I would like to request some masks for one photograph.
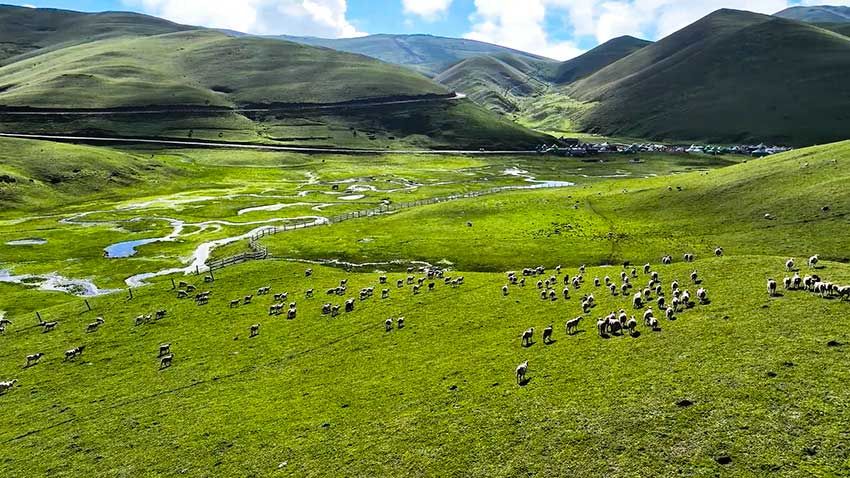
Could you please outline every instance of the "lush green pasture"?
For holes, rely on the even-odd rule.
[[[144,245],[134,258],[107,260],[99,255],[109,241],[168,233],[167,225],[153,217],[175,217],[188,222],[262,220],[312,212],[313,202],[337,203],[351,186],[368,186],[363,198],[327,207],[327,214],[452,192],[526,184],[525,179],[576,181],[574,187],[520,191],[413,208],[389,215],[280,234],[263,239],[274,257],[217,271],[211,285],[198,276],[181,277],[213,293],[208,306],[177,299],[167,276],[147,287],[89,299],[90,312],[81,298],[0,283],[0,308],[12,322],[0,339],[0,380],[18,379],[18,385],[0,398],[0,472],[5,476],[331,476],[709,476],[840,476],[850,472],[845,442],[848,425],[847,302],[792,290],[768,298],[765,280],[783,278],[785,259],[795,257],[806,275],[805,257],[819,252],[824,260],[818,275],[840,284],[850,284],[847,232],[847,142],[734,165],[735,159],[659,156],[606,158],[608,162],[557,159],[412,156],[310,156],[247,152],[104,150],[105,158],[124,164],[162,164],[155,171],[135,170],[122,185],[90,191],[79,173],[47,186],[35,161],[4,161],[5,173],[22,179],[0,221],[2,265],[21,272],[56,272],[113,286],[132,273],[176,266],[197,243],[243,232],[241,226],[188,227],[179,242]],[[595,319],[621,308],[640,317],[629,298],[593,286],[593,277],[611,276],[618,285],[622,261],[654,264],[668,293],[673,279],[692,291],[705,286],[711,302],[681,312],[654,332],[640,324],[636,336],[597,337]],[[413,295],[410,285],[395,288],[412,259],[450,266],[449,277],[465,276],[465,285],[454,289],[438,280],[434,291]],[[563,264],[555,301],[541,301],[534,279],[502,296],[505,271]],[[298,305],[296,320],[267,316],[272,296],[255,297],[253,304],[232,308],[228,304],[266,285]],[[334,319],[319,314],[323,302],[338,304],[370,285],[376,295]],[[580,296],[593,292],[598,302],[573,337],[565,334],[564,321],[581,315]],[[574,276],[586,262],[585,283],[565,301],[561,294],[563,273]],[[363,262],[401,261],[346,270],[301,262],[327,259]],[[160,372],[157,350],[171,342],[175,365]],[[135,327],[133,318],[167,308],[167,318]],[[530,382],[518,387],[513,369],[528,358]],[[62,224],[57,220],[87,211],[94,225]],[[47,238],[43,246],[5,246],[6,239]],[[384,319],[405,315],[406,328],[385,333]],[[309,204],[240,214],[239,209],[282,203]],[[35,311],[59,326],[48,334],[36,326]],[[64,350],[85,344],[83,357],[64,363]],[[324,292],[349,278],[348,292],[340,298]],[[100,315],[107,321],[98,332],[87,334],[84,327]],[[535,326],[535,344],[522,348],[520,334]],[[23,369],[26,354],[45,352],[40,364]],[[544,346],[539,335],[551,323],[555,341]],[[244,241],[218,250],[221,256],[244,248]],[[109,171],[115,165],[92,161],[92,171]],[[260,336],[247,338],[250,324],[261,323]],[[698,255],[693,265],[679,261],[685,251]],[[674,256],[673,266],[658,265],[663,254]],[[379,285],[380,268],[387,271],[389,286]],[[641,271],[632,282],[641,287],[648,279]],[[725,257],[712,256],[717,245],[725,247]],[[697,269],[700,285],[687,278]]]
[[[848,472],[845,443],[848,367],[844,345],[829,347],[828,342],[849,343],[844,319],[848,305],[796,291],[771,300],[764,291],[764,278],[783,274],[783,258],[738,256],[659,268],[666,288],[674,277],[684,281],[692,268],[699,270],[713,302],[678,314],[676,321],[662,320],[660,333],[639,327],[640,337],[598,338],[594,318],[624,306],[632,314],[628,298],[614,297],[589,283],[594,276],[618,275],[620,267],[589,268],[585,285],[566,301],[540,301],[536,287],[512,288],[509,297],[501,297],[502,274],[463,273],[467,284],[456,289],[439,284],[434,291],[412,296],[410,287],[392,289],[390,299],[358,302],[355,311],[331,320],[318,314],[325,299],[322,291],[347,276],[351,292],[368,285],[380,288],[376,273],[348,273],[317,266],[313,278],[303,278],[304,265],[269,260],[219,272],[210,304],[202,307],[175,299],[166,280],[139,291],[131,302],[118,295],[90,300],[95,309],[88,313],[80,300],[41,309],[43,318],[61,322],[57,331],[43,335],[30,314],[14,314],[0,354],[0,377],[19,379],[19,386],[3,396],[0,468],[6,476],[169,476],[182,473],[198,476],[398,476],[402,475],[471,476],[600,476],[738,475],[833,476]],[[266,316],[271,297],[257,298],[253,305],[230,309],[228,302],[267,284],[275,292],[288,291],[300,310],[294,321]],[[573,337],[564,333],[564,321],[580,314],[578,295],[593,292],[600,302]],[[520,347],[519,334],[531,325],[539,332],[554,323],[555,343]],[[176,358],[172,369],[158,371],[157,349],[162,342],[170,342]],[[829,262],[820,273],[834,280],[850,282],[850,267]],[[132,317],[164,308],[170,312],[161,322],[134,327]],[[515,384],[514,366],[528,358],[530,382],[521,388]],[[406,328],[384,333],[384,318],[405,315]],[[63,351],[79,344],[87,345],[82,359],[63,363]],[[47,354],[39,365],[22,370],[24,356],[39,350]],[[100,314],[107,320],[99,332],[85,335],[84,326]],[[260,322],[260,336],[249,340],[248,326]],[[315,299],[302,298],[306,287],[320,291]],[[728,466],[714,461],[723,455],[732,458]],[[516,268],[527,264],[518,250]],[[390,282],[407,274],[394,273]]]

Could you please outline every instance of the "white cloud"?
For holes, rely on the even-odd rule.
[[[420,16],[427,20],[434,20],[447,11],[453,2],[453,0],[402,0],[404,13]]]
[[[572,58],[583,52],[571,41],[555,41],[547,33],[544,25],[549,0],[526,0],[520,3],[514,0],[475,0],[476,11],[471,18],[472,30],[464,36],[471,39],[493,43],[561,60]]]
[[[346,19],[347,4],[346,0],[125,0],[126,3],[142,7],[145,12],[180,23],[233,30],[255,34],[279,34],[304,35],[335,38],[365,35]]]
[[[582,39],[589,38],[595,43],[602,43],[618,36],[629,35],[655,40],[668,35],[721,8],[729,8],[771,14],[796,4],[839,5],[850,5],[850,0],[804,0],[800,1],[784,0],[522,0],[475,0],[476,12],[471,16],[472,28],[466,37],[496,43],[558,59],[570,58],[581,52],[576,46]],[[552,32],[546,32],[546,17],[561,19],[565,26],[559,36],[572,38],[568,41],[552,41]]]

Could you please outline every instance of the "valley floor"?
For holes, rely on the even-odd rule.
[[[0,283],[0,309],[11,322],[0,337],[0,380],[18,379],[16,386],[0,396],[0,472],[5,476],[408,476],[706,476],[834,476],[849,473],[845,432],[848,428],[846,301],[795,290],[768,297],[766,279],[786,277],[785,259],[795,256],[801,275],[814,273],[840,284],[850,284],[846,239],[848,143],[808,149],[756,161],[695,156],[621,156],[590,160],[406,156],[356,157],[244,152],[96,148],[4,139],[0,175],[16,179],[1,184],[0,267],[25,278],[23,284]],[[281,233],[259,240],[272,257],[215,271],[215,282],[181,274],[152,277],[128,299],[125,281],[130,276],[190,265],[201,245],[240,236],[269,225],[304,223],[331,215],[503,186],[525,187],[543,184],[556,180],[556,188],[526,189],[414,207],[389,214]],[[674,279],[693,294],[703,286],[711,300],[665,318],[659,309],[660,330],[647,329],[628,295],[614,295],[592,281],[609,275],[618,285],[625,260],[639,267],[635,286],[645,285],[644,262],[659,272],[666,295]],[[557,276],[556,301],[542,300],[534,278],[502,295],[506,272],[541,265]],[[33,285],[52,274],[122,291],[85,297],[37,290]],[[450,269],[446,275],[465,278],[457,288],[440,281],[416,294],[406,280],[423,262]],[[595,320],[621,308],[639,319],[638,333],[600,338]],[[176,297],[171,278],[212,292],[208,305]],[[355,297],[354,310],[333,318],[321,314],[322,303],[340,304]],[[276,302],[297,303],[296,319],[268,315],[268,307]],[[214,259],[244,252],[248,241],[240,240],[211,250]],[[575,276],[585,263],[584,283],[563,299],[563,275]],[[174,365],[161,371],[157,350],[170,342]],[[518,387],[513,370],[529,359],[528,382]],[[167,310],[163,318],[135,326],[135,317]],[[405,328],[385,331],[384,320],[405,316]],[[583,315],[581,297],[593,293],[598,305]],[[578,333],[567,335],[565,321],[583,316]],[[125,241],[163,240],[138,246],[131,257],[103,257],[133,253]],[[804,258],[821,253],[820,270],[807,269]],[[83,356],[65,361],[64,351],[85,344]],[[45,352],[40,364],[23,368],[26,355]],[[534,326],[534,344],[523,348],[519,336]],[[349,281],[345,296],[326,295],[344,279]],[[539,334],[552,324],[555,340],[544,345]],[[57,329],[43,334],[34,312]],[[374,286],[376,296],[360,301],[357,292]],[[85,331],[97,316],[106,320],[95,333]],[[230,306],[232,301],[254,294],[251,305]],[[686,251],[698,256],[692,265],[680,261]],[[321,265],[329,259],[351,263],[340,267]],[[250,325],[260,324],[258,337],[248,338]],[[660,258],[669,253],[675,263],[662,267]],[[75,172],[82,156],[89,166]],[[266,285],[272,295],[255,296]],[[699,285],[688,278],[697,269]]]

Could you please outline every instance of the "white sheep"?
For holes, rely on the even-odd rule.
[[[17,383],[17,379],[14,379],[10,381],[4,381],[0,382],[0,395],[4,394],[6,392],[14,387]]]
[[[784,289],[787,290],[791,289],[792,281],[792,279],[791,278],[786,276],[785,278],[784,276],[783,283]]]
[[[604,319],[605,318],[600,318],[597,322],[597,327],[598,335],[603,337],[606,333],[607,328],[608,324],[608,320]]]
[[[552,341],[553,328],[552,324],[544,329],[542,335],[542,339],[544,344],[549,343]]]
[[[768,279],[767,284],[767,290],[769,294],[770,297],[774,297],[776,294],[777,288],[777,284],[775,280],[773,279]]]
[[[653,317],[651,318],[650,318],[647,325],[650,329],[654,331],[658,331],[659,329],[659,323],[657,319]]]
[[[504,285],[502,288],[502,294],[503,296],[507,296],[509,293],[509,289],[507,285]]]
[[[528,346],[530,346],[533,342],[533,337],[534,329],[535,328],[531,327],[524,332],[521,337],[521,345]]]
[[[39,352],[39,353],[28,355],[26,357],[26,367],[29,367],[33,365],[37,364],[44,355],[44,353]]]
[[[812,255],[808,260],[808,266],[811,268],[815,268],[819,261],[819,256],[817,255]]]
[[[665,315],[666,319],[671,320],[673,320],[675,312],[674,308],[670,307],[665,310]],[[675,305],[675,300],[674,303]]]
[[[516,369],[516,373],[517,383],[521,385],[525,382],[526,378],[526,374],[528,370],[528,360],[525,360],[524,362],[518,365]]]
[[[400,329],[404,328],[405,322],[405,317],[403,316],[399,317],[398,317],[396,321],[397,323],[397,328]]]
[[[252,338],[258,336],[260,327],[260,324],[254,324],[250,326],[250,337]]]
[[[169,368],[172,364],[174,356],[173,354],[169,354],[160,358],[160,370],[167,368]]]
[[[632,316],[628,321],[626,324],[626,327],[629,331],[630,335],[634,335],[636,331],[637,323],[637,322],[634,316]]]
[[[699,288],[697,291],[697,297],[700,302],[700,303],[705,304],[708,300],[707,296],[707,292],[705,288]]]
[[[389,318],[385,320],[385,330],[386,332],[390,332],[393,328],[393,319],[391,318]]]
[[[569,287],[567,286],[565,286],[562,292],[565,301],[569,299]]]
[[[723,248],[721,247],[717,247],[714,252],[716,257],[720,257],[723,256],[724,252]]]
[[[786,271],[792,271],[794,268],[795,264],[793,259],[788,259],[785,265]]]
[[[637,309],[641,308],[643,305],[643,295],[639,292],[638,292],[634,294],[633,299],[633,307]]]
[[[566,322],[566,331],[568,335],[572,335],[575,331],[576,332],[579,325],[583,317],[579,316]]]
[[[104,319],[101,317],[97,317],[94,322],[87,325],[86,329],[86,333],[91,333],[97,331],[99,327],[105,323]]]

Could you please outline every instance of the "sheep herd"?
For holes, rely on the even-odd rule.
[[[586,266],[581,265],[574,277],[565,272],[561,278],[562,266],[555,266],[553,274],[545,278],[538,278],[546,275],[546,268],[542,266],[522,269],[521,276],[516,272],[507,272],[508,283],[501,286],[501,297],[510,297],[513,288],[524,289],[527,278],[538,279],[534,282],[542,300],[556,302],[560,296],[568,302],[572,290],[578,293],[591,286],[593,290],[583,294],[578,302],[580,306],[582,314],[565,322],[566,336],[572,336],[579,332],[580,323],[598,306],[595,296],[603,286],[613,297],[627,298],[633,311],[642,310],[642,322],[649,330],[660,331],[660,321],[655,315],[654,306],[666,320],[675,320],[678,313],[709,302],[708,290],[703,286],[697,270],[692,270],[689,275],[690,282],[697,288],[695,296],[675,279],[669,283],[669,302],[659,272],[654,271],[651,264],[644,264],[642,271],[647,283],[643,288],[635,286],[641,277],[638,269],[626,262],[618,276],[619,284],[610,276],[594,277],[590,286],[585,285]],[[595,323],[597,335],[604,338],[615,336],[638,336],[639,321],[634,313],[629,314],[624,307],[597,318]],[[530,347],[534,342],[535,327],[530,327],[520,335],[522,347]],[[516,370],[518,384],[524,383],[529,364],[526,359]],[[543,330],[542,339],[545,344],[551,343],[555,326],[549,325]],[[694,253],[683,254],[683,262],[690,263],[696,259]],[[670,265],[673,261],[672,256],[666,255],[661,258],[661,265]],[[723,248],[716,248],[715,256],[722,256]],[[560,295],[553,288],[560,285],[564,287]]]
[[[810,275],[800,276],[799,271],[795,269],[795,263],[793,258],[787,260],[785,264],[785,272],[794,272],[793,276],[785,276],[782,283],[785,290],[792,291],[807,291],[816,294],[822,298],[829,299],[837,298],[843,300],[850,300],[850,285],[841,285],[824,280],[818,275],[814,273]],[[774,279],[770,277],[767,281],[767,292],[770,297],[776,297],[778,294],[778,282]],[[807,264],[810,269],[818,269],[819,257],[817,254],[808,259]]]

